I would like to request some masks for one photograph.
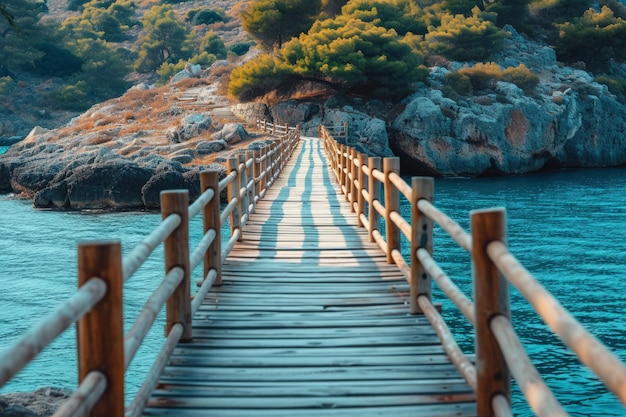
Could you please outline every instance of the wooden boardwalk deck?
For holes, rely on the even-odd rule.
[[[194,319],[194,340],[177,347],[143,415],[250,417],[263,416],[394,416],[476,416],[474,395],[445,354],[433,329],[424,317],[408,315],[408,285],[395,265],[386,264],[384,254],[368,239],[366,230],[357,227],[355,219],[330,176],[321,141],[304,137],[281,177],[258,205],[245,230],[243,241],[238,243],[223,267],[224,285],[210,293]]]

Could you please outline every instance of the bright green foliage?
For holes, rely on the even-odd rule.
[[[40,31],[39,21],[42,14],[46,9],[44,2],[33,0],[3,0],[4,12],[4,16],[11,16],[11,18],[4,18],[0,20],[0,76],[6,75],[25,64],[31,63],[43,55],[40,51],[36,49],[33,45],[44,36]]]
[[[589,70],[607,70],[612,59],[623,63],[626,59],[626,21],[616,17],[608,7],[604,6],[601,11],[597,13],[590,9],[581,17],[576,19],[572,22],[559,25],[560,33],[556,45],[557,58],[565,62],[584,61]]]
[[[282,59],[293,68],[296,73],[306,77],[311,77],[331,82],[347,90],[372,96],[389,97],[405,93],[409,84],[418,80],[419,72],[417,68],[424,58],[415,54],[412,50],[394,30],[389,30],[370,23],[341,16],[335,19],[315,22],[309,33],[287,43],[281,52]]]
[[[342,15],[352,19],[358,19],[388,29],[394,29],[398,34],[403,35],[409,32],[416,34],[426,34],[426,26],[420,18],[422,14],[422,10],[410,0],[351,0],[342,10]]]
[[[321,12],[322,0],[249,0],[240,16],[244,29],[264,47],[270,49],[277,45],[280,49],[283,43],[295,36],[307,31]]]
[[[167,5],[155,6],[145,13],[142,21],[144,29],[144,35],[138,39],[139,51],[139,58],[135,64],[137,71],[142,72],[147,72],[155,70],[161,66],[164,62],[176,62],[181,59],[188,59],[191,55],[191,45],[187,35],[187,31],[183,24],[177,19],[171,7]]]
[[[226,20],[225,13],[221,10],[210,9],[194,9],[188,12],[186,16],[186,21],[191,23],[193,26],[204,24],[209,25],[218,22],[222,22]]]
[[[287,80],[294,75],[293,71],[287,66],[280,63],[272,56],[268,54],[263,54],[253,60],[248,61],[243,65],[233,69],[230,78],[229,89],[229,94],[242,100],[246,101],[261,96],[267,92],[277,88]]]
[[[200,45],[200,51],[209,53],[213,55],[219,59],[225,59],[227,55],[227,50],[223,41],[221,37],[215,33],[209,30],[205,35]]]
[[[509,67],[504,70],[502,74],[502,80],[516,85],[520,88],[526,92],[532,91],[538,84],[540,80],[538,76],[530,71],[525,65],[521,64],[517,67]]]
[[[433,53],[442,55],[449,59],[462,61],[481,60],[488,58],[490,54],[498,49],[502,39],[509,35],[494,24],[495,14],[482,12],[476,6],[472,11],[472,16],[468,17],[461,15],[452,16],[448,14],[441,16],[441,25],[437,27],[429,27],[429,33],[425,35],[429,50]]]

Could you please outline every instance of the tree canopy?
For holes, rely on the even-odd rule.
[[[284,42],[301,33],[306,32],[320,15],[322,8],[322,0],[250,0],[246,4],[240,16],[244,29],[262,45],[267,49],[271,49],[276,45],[279,49]]]

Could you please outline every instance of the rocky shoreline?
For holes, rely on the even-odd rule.
[[[31,392],[19,392],[0,395],[0,417],[47,417],[52,416],[64,401],[71,395],[71,391],[64,389],[52,387],[44,387]]]

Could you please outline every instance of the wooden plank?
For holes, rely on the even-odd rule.
[[[431,417],[476,417],[475,402],[466,402],[468,403],[437,404],[383,407],[373,407],[335,408],[325,407],[314,409],[294,409],[272,410],[271,415],[273,417],[309,417],[379,417],[383,416],[406,417],[426,416]],[[161,416],[174,414],[181,417],[207,417],[207,410],[201,409],[193,409],[177,410],[173,414],[167,407],[155,408],[152,402],[144,413],[143,416]],[[268,411],[265,409],[255,410],[231,408],[229,409],[216,409],[212,410],[217,416],[224,417],[268,417]]]

